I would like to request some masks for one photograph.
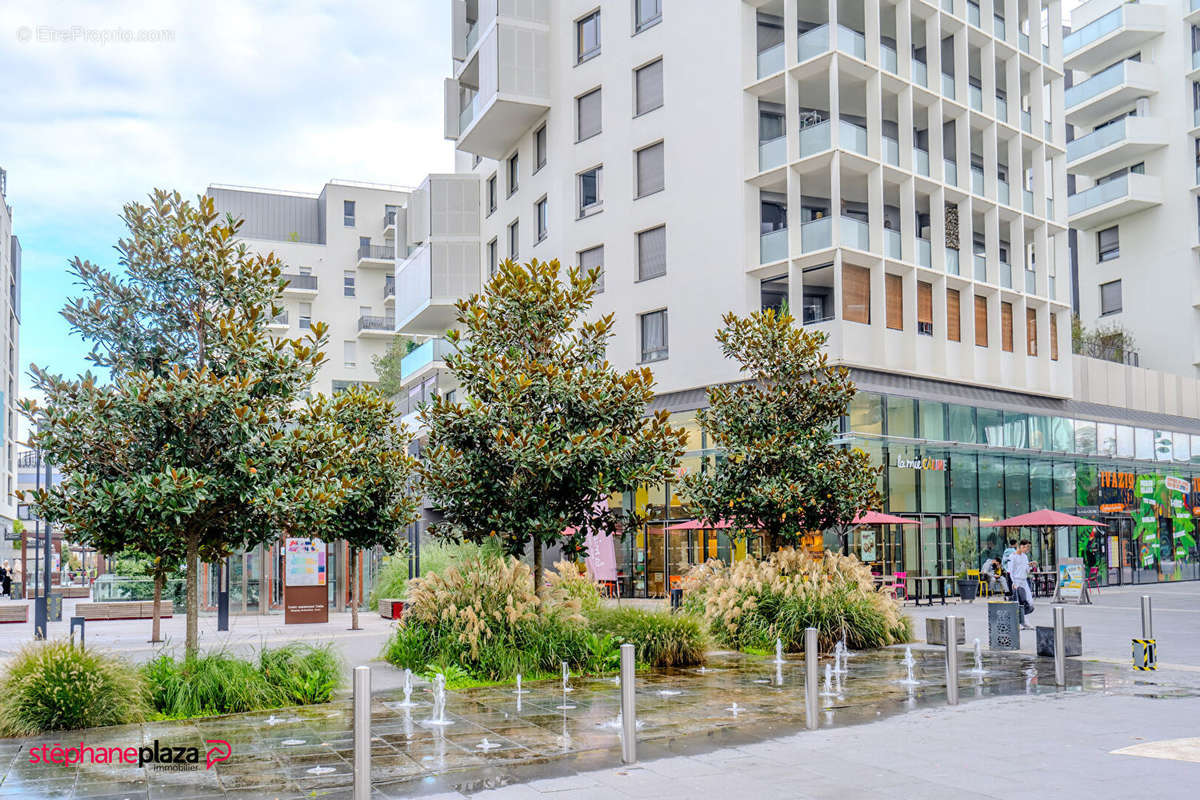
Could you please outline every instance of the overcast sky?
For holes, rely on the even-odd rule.
[[[58,312],[74,291],[64,266],[73,255],[112,266],[115,242],[124,232],[118,218],[123,203],[142,198],[156,186],[196,195],[215,182],[316,192],[330,178],[414,185],[427,173],[452,170],[452,146],[442,138],[442,79],[450,73],[448,9],[440,0],[387,0],[379,2],[252,2],[159,3],[108,1],[97,3],[6,0],[0,12],[0,74],[4,89],[0,112],[0,166],[8,171],[7,201],[14,209],[14,229],[23,246],[22,373],[31,362],[71,375],[86,368],[84,342],[71,334]],[[99,41],[111,30],[148,31],[159,41]]]

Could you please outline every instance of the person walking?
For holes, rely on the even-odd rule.
[[[0,568],[0,593],[11,599],[11,593],[12,577],[11,577],[9,561],[5,560]]]
[[[1035,610],[1032,600],[1032,592],[1029,585],[1028,577],[1031,570],[1036,570],[1036,565],[1031,563],[1028,556],[1032,543],[1028,540],[1021,540],[1010,560],[1008,571],[1012,588],[1014,599],[1019,605],[1021,610],[1021,630],[1032,630],[1031,626],[1025,624],[1025,618]]]

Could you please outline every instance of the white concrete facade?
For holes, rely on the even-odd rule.
[[[1064,398],[1072,392],[1066,213],[1066,184],[1061,40],[1060,3],[887,0],[699,0],[687,3],[644,0],[451,0],[453,76],[446,81],[446,135],[457,141],[457,171],[479,180],[479,279],[484,282],[493,260],[538,258],[604,265],[604,286],[594,310],[618,317],[609,359],[622,368],[650,362],[664,394],[737,379],[736,368],[722,357],[713,337],[725,312],[745,313],[786,300],[797,319],[829,333],[831,357],[838,363]],[[400,319],[402,331],[427,335],[436,331]],[[954,330],[953,292],[960,308]]]
[[[1192,378],[1200,377],[1200,291],[1198,213],[1200,209],[1200,143],[1200,4],[1191,0],[1153,0],[1126,5],[1115,0],[1090,0],[1071,11],[1071,32],[1064,40],[1064,66],[1072,72],[1073,85],[1066,93],[1066,122],[1073,127],[1073,140],[1068,145],[1068,171],[1074,178],[1075,192],[1069,200],[1070,225],[1077,231],[1080,318],[1087,327],[1118,325],[1132,333],[1141,366]]]
[[[329,324],[327,358],[311,390],[327,394],[355,383],[374,383],[377,378],[372,358],[384,353],[395,334],[395,271],[397,239],[404,254],[404,211],[410,191],[400,187],[332,180],[316,194],[220,185],[209,186],[207,194],[215,199],[218,210],[246,220],[241,237],[255,252],[273,252],[286,265],[284,272],[290,281],[283,300],[284,311],[272,326],[279,334],[294,337],[305,335],[312,320]]]
[[[12,521],[17,517],[17,502],[13,493],[16,489],[17,463],[18,408],[20,375],[19,340],[21,305],[21,245],[13,230],[13,210],[7,199],[7,173],[0,168],[0,286],[4,288],[0,293],[0,352],[3,356],[3,378],[0,384],[0,427],[3,431],[2,478],[4,489],[0,503],[0,527],[7,531],[11,530]]]

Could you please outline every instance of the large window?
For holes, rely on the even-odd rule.
[[[920,510],[926,513],[946,513],[946,494],[947,470],[943,469],[923,469],[919,471],[921,503]],[[919,454],[923,458],[932,459],[935,463],[939,461],[945,466],[945,453],[940,451],[932,451],[924,450]]]
[[[356,272],[352,270],[345,270],[343,280],[343,292],[345,297],[355,297],[356,293]]]
[[[1026,331],[1027,355],[1035,358],[1038,354],[1038,334],[1036,309],[1032,308],[1026,308]]]
[[[894,437],[916,438],[915,399],[888,395],[886,399],[887,417],[887,436]]]
[[[578,197],[579,201],[578,216],[581,218],[601,210],[602,206],[601,191],[602,167],[597,166],[578,174]]]
[[[634,0],[635,10],[635,32],[640,32],[660,22],[662,18],[662,0]]]
[[[344,212],[344,226],[349,227],[354,227],[356,223],[356,205],[354,200],[343,200]]]
[[[977,412],[977,423],[978,443],[996,447],[1004,446],[1004,425],[1003,412],[995,409],[979,408]]]
[[[547,163],[547,128],[544,123],[534,134],[533,139],[535,160],[534,158],[534,172],[539,170]]]
[[[895,330],[903,330],[903,280],[901,276],[889,273],[885,275],[886,327]]]
[[[977,443],[977,438],[975,418],[975,409],[970,406],[950,404],[947,408],[949,431],[949,440],[969,444]]]
[[[596,11],[576,21],[577,37],[577,63],[582,62],[599,54],[600,50],[600,12]]]
[[[597,88],[577,98],[576,102],[577,108],[577,141],[583,141],[600,133],[602,129],[602,98],[601,89]]]
[[[1014,348],[1013,327],[1013,307],[1011,302],[1001,301],[1001,343],[1003,352],[1013,352]]]
[[[917,286],[917,334],[932,336],[933,332],[932,286],[929,282],[918,281]]]
[[[641,362],[649,362],[667,359],[668,353],[667,310],[663,309],[641,315],[640,319],[641,341]]]
[[[977,457],[972,454],[960,454],[954,453],[949,460],[951,509],[956,513],[971,513],[977,511],[978,495]]]
[[[978,475],[979,503],[979,514],[982,521],[992,521],[1004,518],[1005,511],[1004,504],[1004,467],[1003,458],[999,456],[979,455],[978,459],[979,463]]]
[[[1121,279],[1109,282],[1100,285],[1100,309],[1101,315],[1113,314],[1121,312],[1123,307]]]
[[[665,185],[665,173],[664,146],[663,142],[659,142],[636,151],[636,160],[637,176],[636,181],[638,198],[653,194],[664,189]]]
[[[1075,465],[1071,463],[1055,463],[1053,469],[1053,478],[1054,506],[1055,510],[1070,512],[1076,508],[1075,496],[1075,484],[1076,480]]]
[[[635,70],[635,116],[639,116],[664,106],[663,75],[663,61],[660,59]]]
[[[299,303],[299,312],[298,327],[301,329],[311,329],[312,303]]]
[[[801,274],[802,288],[802,320],[805,325],[817,323],[833,319],[835,314],[834,297],[834,269],[832,264],[805,268]]]
[[[988,330],[988,311],[987,298],[979,295],[974,295],[974,336],[976,346],[988,348],[989,335]]]
[[[1005,457],[1005,516],[1011,516],[1026,513],[1030,510],[1029,505],[1029,492],[1030,488],[1028,460],[1024,458],[1012,457]]]
[[[870,269],[844,263],[842,268],[843,284],[842,288],[843,298],[843,320],[865,324],[870,324]],[[805,322],[809,321],[806,307]],[[830,279],[832,276],[832,267],[829,267]],[[832,312],[832,304],[830,304],[830,312]],[[807,288],[807,273],[805,283]],[[831,318],[832,314],[828,317],[821,318]]]
[[[666,226],[659,226],[637,234],[638,280],[646,280],[666,274]]]
[[[1154,452],[1153,431],[1142,428],[1134,428],[1135,458],[1142,460],[1154,460]]]
[[[961,341],[961,323],[960,294],[959,290],[948,288],[946,292],[947,310],[947,340],[957,342]]]
[[[847,413],[850,430],[857,433],[883,435],[883,426],[882,397],[877,393],[858,391],[849,402]]]
[[[919,437],[923,439],[940,441],[946,439],[946,425],[945,404],[936,401],[923,400],[919,402]]]
[[[356,367],[357,358],[356,357],[356,340],[344,340],[343,344],[344,358],[344,367],[348,368],[352,368]]]
[[[1029,465],[1030,499],[1030,507],[1034,510],[1053,508],[1053,474],[1052,463],[1047,461],[1031,461]]]
[[[899,464],[909,462],[920,457],[918,452],[912,447],[893,445],[888,449],[888,507],[891,512],[915,512],[919,510],[917,503],[917,481],[919,470],[899,466]]]
[[[596,292],[604,292],[604,247],[601,245],[578,252],[578,262],[582,270],[586,272],[595,269],[600,270],[596,286]]]
[[[1005,411],[1004,417],[1003,446],[1011,448],[1025,449],[1028,445],[1027,414],[1018,412],[1009,412]]]
[[[1086,455],[1095,455],[1097,451],[1097,425],[1094,421],[1080,420],[1074,420],[1074,452]]]
[[[1115,259],[1119,257],[1119,235],[1118,226],[1113,226],[1097,232],[1097,245],[1098,261],[1102,262]]]

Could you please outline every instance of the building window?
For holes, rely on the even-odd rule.
[[[885,322],[887,328],[895,330],[903,330],[903,280],[901,276],[892,274],[885,274],[885,309],[886,313]]]
[[[1001,345],[1004,352],[1014,352],[1013,337],[1013,307],[1011,302],[1001,301],[1001,332],[1002,338]]]
[[[543,124],[534,134],[533,138],[535,159],[535,172],[545,166],[547,159],[547,126]]]
[[[1115,259],[1119,257],[1119,231],[1117,225],[1097,232],[1097,243],[1098,261],[1102,262]]]
[[[1121,280],[1120,279],[1100,285],[1100,308],[1101,315],[1107,315],[1121,312],[1123,308]]]
[[[495,276],[498,266],[498,239],[494,238],[487,243],[488,271],[489,277]]]
[[[933,336],[932,287],[930,283],[918,281],[917,286],[917,333],[920,335]]]
[[[661,59],[635,70],[635,116],[639,116],[661,107],[664,103],[663,80],[663,63]]]
[[[594,269],[600,270],[595,286],[595,290],[598,294],[604,291],[604,248],[602,245],[578,252],[578,262],[582,271],[586,273]]]
[[[975,295],[974,300],[974,319],[975,345],[981,347],[988,347],[989,343],[988,320],[988,309],[987,298],[979,295]]]
[[[487,180],[486,197],[488,215],[496,211],[497,205],[497,185],[498,179],[496,174],[492,174]]]
[[[600,50],[600,12],[596,11],[576,21],[577,37],[577,63],[581,63],[599,54]]]
[[[519,153],[514,153],[507,162],[508,195],[510,196],[518,190],[519,186]]]
[[[1027,355],[1035,358],[1038,354],[1038,335],[1037,316],[1036,309],[1032,308],[1026,308],[1026,327]]]
[[[514,220],[508,227],[509,258],[515,261],[519,256],[519,220]]]
[[[959,291],[955,289],[947,289],[946,294],[947,316],[947,339],[950,341],[961,342],[961,315],[960,302],[961,300]]]
[[[582,141],[601,133],[602,111],[601,89],[598,88],[576,98],[577,110],[577,141]]]
[[[311,327],[312,303],[299,303],[299,315],[298,324],[300,329],[310,329]]]
[[[1053,311],[1049,316],[1050,355],[1052,361],[1057,361],[1059,358],[1057,316]]]
[[[602,210],[601,188],[602,168],[598,166],[578,174],[579,216],[581,218]]]
[[[344,206],[344,226],[349,227],[355,227],[355,201],[351,200],[345,200],[343,204]]]
[[[638,280],[645,280],[661,276],[666,273],[666,245],[665,226],[659,226],[637,234]]]
[[[636,152],[637,185],[637,198],[643,197],[663,190],[665,185],[664,143],[660,142],[641,149]]]
[[[356,367],[356,341],[352,340],[346,340],[343,342],[344,356],[344,365],[347,369]]]
[[[843,263],[842,274],[843,320],[865,324],[870,324],[870,270],[864,267]],[[830,319],[832,314],[809,314],[810,307],[809,296],[809,270],[804,272],[805,307],[804,324]]]
[[[644,314],[640,316],[641,341],[641,362],[649,362],[665,360],[668,356],[667,310],[664,309]]]
[[[345,297],[355,297],[356,272],[348,269],[344,274],[343,284]]]
[[[662,18],[662,0],[634,0],[635,10],[635,33],[639,33],[659,23]]]
[[[543,241],[548,234],[548,201],[545,196],[535,204],[535,211],[537,238],[537,242]]]

